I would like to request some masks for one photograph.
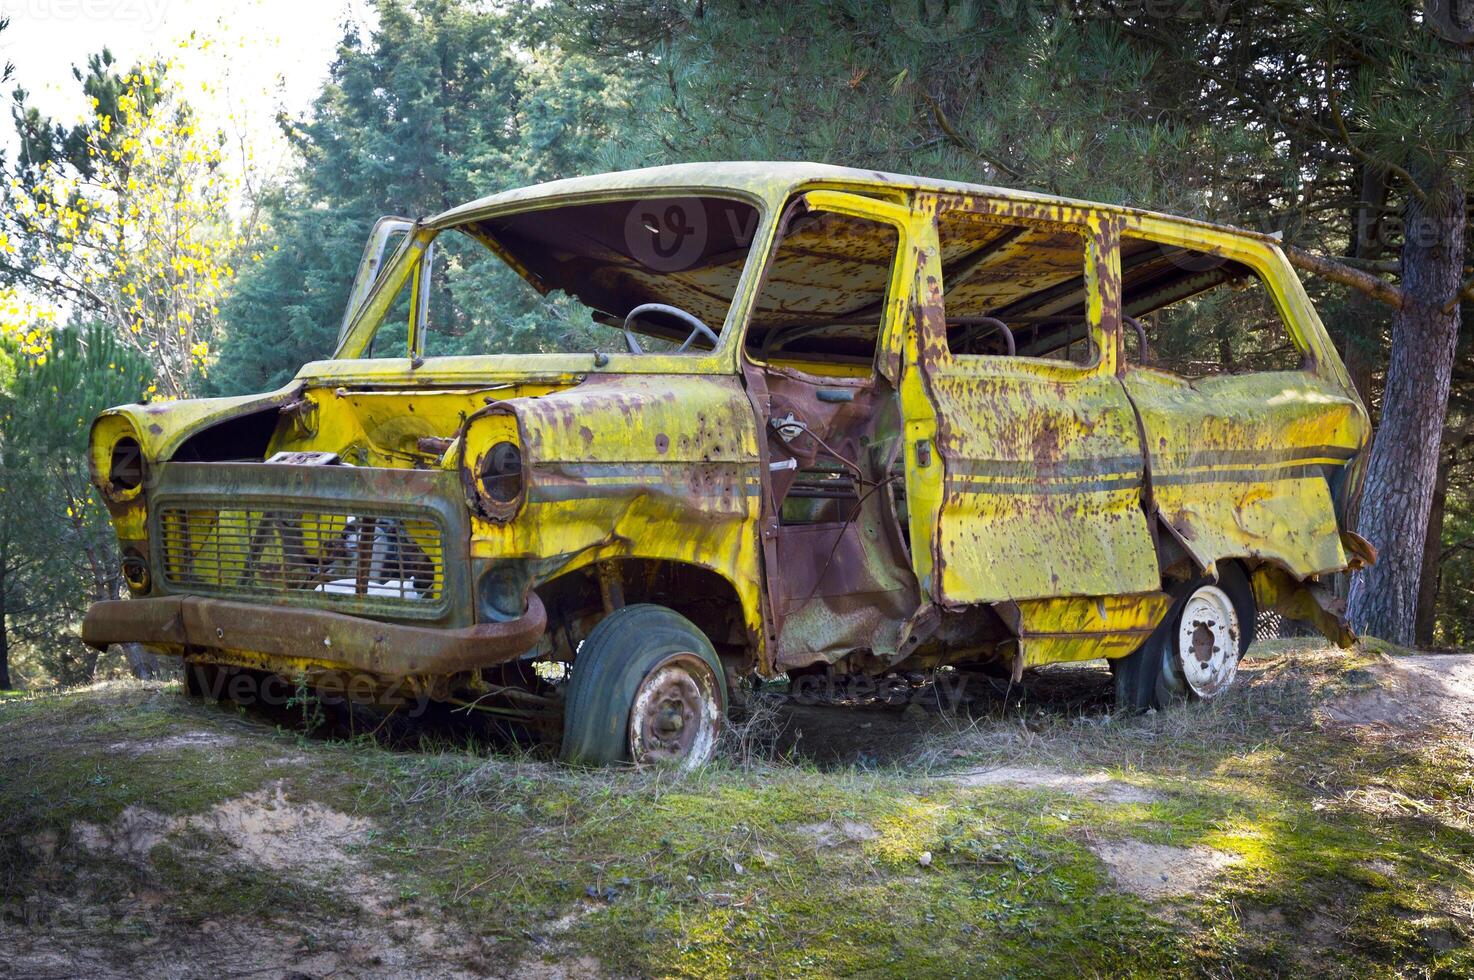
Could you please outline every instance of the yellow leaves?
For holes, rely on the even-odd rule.
[[[39,304],[13,287],[0,289],[0,335],[13,341],[24,355],[34,358],[43,358],[50,349],[52,332],[56,326],[57,310]]]
[[[58,284],[57,295],[80,286],[93,298],[87,311],[113,322],[123,343],[160,364],[161,377],[180,378],[205,369],[216,334],[221,299],[231,287],[242,261],[260,261],[265,247],[254,244],[266,229],[260,221],[237,221],[236,195],[243,183],[227,162],[225,134],[202,124],[169,78],[152,69],[129,74],[113,109],[104,115],[96,98],[90,101],[87,152],[94,170],[85,180],[68,166],[37,165],[35,181],[11,176],[3,196],[17,227],[24,230],[26,249]],[[58,312],[74,300],[41,303],[0,292],[0,332],[33,358],[47,353]],[[19,244],[0,232],[0,256],[14,254]],[[174,380],[165,382],[166,395],[184,395]],[[158,84],[157,97],[144,98],[144,87]]]

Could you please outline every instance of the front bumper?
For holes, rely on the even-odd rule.
[[[528,594],[528,610],[516,620],[455,628],[401,625],[313,609],[267,605],[192,596],[170,596],[96,602],[87,610],[81,637],[88,645],[102,649],[113,643],[136,642],[180,650],[190,648],[242,651],[267,657],[301,659],[353,669],[388,678],[447,675],[501,664],[522,656],[536,646],[546,626],[546,611],[535,592]]]

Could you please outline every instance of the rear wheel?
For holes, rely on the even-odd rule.
[[[1144,645],[1129,656],[1112,661],[1118,710],[1137,711],[1163,707],[1182,700],[1207,700],[1222,694],[1233,682],[1240,658],[1254,640],[1257,612],[1249,582],[1238,564],[1223,564],[1216,582],[1204,577],[1174,589],[1175,603]]]
[[[712,758],[726,709],[725,680],[718,657],[707,637],[684,617],[662,606],[643,604],[619,608],[599,623],[580,646],[573,667],[565,709],[561,757],[566,761],[595,765],[628,762],[665,765],[691,770]]]

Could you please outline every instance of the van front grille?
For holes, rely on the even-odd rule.
[[[164,583],[174,591],[229,597],[258,598],[331,608],[346,613],[411,613],[441,606],[444,588],[444,532],[432,515],[407,516],[292,509],[247,509],[191,504],[165,507],[159,512],[160,548],[157,558]]]

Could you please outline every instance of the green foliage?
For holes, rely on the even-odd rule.
[[[285,383],[305,361],[330,356],[358,259],[372,223],[386,213],[422,218],[483,195],[526,184],[609,168],[603,147],[617,129],[628,99],[624,82],[554,44],[539,11],[484,9],[444,0],[381,0],[378,26],[370,37],[345,36],[330,78],[307,121],[283,123],[302,155],[301,167],[267,204],[270,245],[261,264],[247,271],[224,310],[230,328],[210,380],[217,391],[260,391]],[[432,353],[538,349],[549,327],[578,330],[579,324],[565,324],[567,304],[540,298],[501,263],[475,255],[453,264],[439,279],[431,310],[456,309],[440,337],[429,338]],[[460,258],[465,252],[446,241],[446,251]]]
[[[115,536],[104,507],[89,482],[86,453],[91,420],[106,407],[139,400],[153,381],[149,368],[135,354],[122,348],[107,329],[94,325],[83,330],[67,329],[54,333],[46,357],[21,355],[11,343],[0,344],[0,359],[13,372],[0,391],[0,584],[3,588],[5,643],[19,675],[29,680],[67,684],[90,681],[97,667],[98,654],[81,645],[75,632],[90,601],[118,597],[123,591]]]

